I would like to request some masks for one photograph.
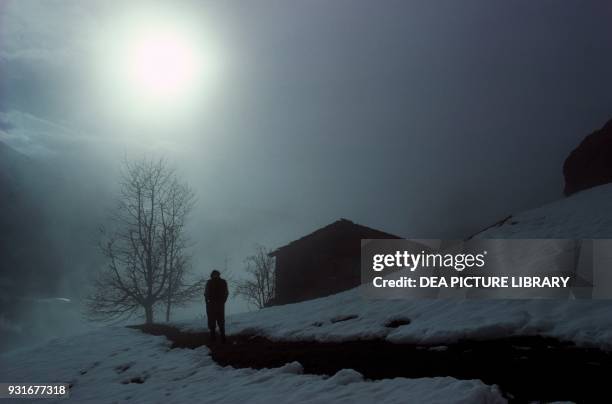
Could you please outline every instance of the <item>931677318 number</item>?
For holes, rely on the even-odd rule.
[[[69,397],[70,387],[68,383],[40,383],[21,382],[17,383],[0,383],[0,398],[65,398]]]

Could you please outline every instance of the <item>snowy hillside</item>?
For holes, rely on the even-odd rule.
[[[575,342],[581,345],[595,346],[612,351],[612,305],[609,301],[509,300],[472,301],[468,300],[364,300],[358,288],[337,295],[296,304],[269,308],[257,312],[233,316],[228,323],[229,333],[254,333],[277,339],[315,339],[320,341],[383,338],[395,343],[446,344],[463,339],[487,339],[518,335],[544,335]],[[484,238],[590,238],[612,237],[612,183],[582,192],[542,207],[514,215],[502,225],[488,229],[477,236]],[[386,327],[389,322],[400,319],[410,323],[396,328]],[[202,323],[178,324],[184,329],[201,329]]]
[[[339,402],[484,402],[493,403],[505,401],[498,389],[476,380],[459,380],[448,377],[437,378],[366,380],[354,370],[345,369],[330,377],[304,374],[302,366],[295,362],[279,368],[258,370],[221,367],[212,360],[205,345],[195,349],[171,349],[168,340],[130,329],[114,327],[54,341],[38,348],[4,354],[0,358],[0,381],[66,381],[73,384],[72,397],[75,402],[119,402],[140,403],[185,402]],[[370,300],[364,298],[357,288],[337,295],[296,304],[274,307],[230,317],[227,322],[227,334],[258,334],[274,340],[345,341],[367,339],[382,339],[389,342],[440,346],[463,340],[483,340],[519,335],[541,335],[612,350],[612,303],[605,301],[505,300]],[[486,230],[479,237],[495,238],[516,237],[526,238],[551,237],[579,238],[606,237],[612,234],[612,211],[607,207],[612,199],[612,184],[583,192],[543,207],[515,215],[503,224]],[[175,324],[184,331],[201,331],[205,325],[200,320]]]
[[[36,349],[6,354],[0,357],[0,380],[10,382],[55,381],[72,383],[71,399],[66,402],[91,403],[237,403],[241,402],[258,403],[290,402],[327,403],[333,402],[356,403],[387,403],[410,402],[445,403],[498,403],[505,402],[496,388],[485,385],[479,381],[460,381],[452,378],[392,379],[377,381],[365,381],[359,373],[346,369],[331,377],[302,374],[301,364],[294,362],[280,368],[263,370],[223,368],[214,363],[205,346],[195,349],[169,349],[169,344],[165,337],[157,337],[122,327],[110,327],[103,330],[56,340]],[[27,402],[22,399],[15,402]]]
[[[481,238],[572,238],[577,239],[612,238],[612,183],[582,191],[571,196],[554,202],[541,207],[513,215],[501,225],[492,227],[477,235]]]
[[[581,345],[599,347],[612,350],[612,304],[605,301],[509,300],[365,300],[357,289],[336,295],[296,304],[269,308],[256,312],[232,316],[228,322],[228,333],[259,334],[273,339],[294,340],[343,341],[359,339],[383,338],[391,342],[433,345],[444,345],[464,339],[481,340],[519,335],[544,335],[575,342]],[[200,323],[183,323],[176,325],[186,331],[201,331],[204,325]],[[396,328],[386,326],[394,320],[403,320],[410,323]]]

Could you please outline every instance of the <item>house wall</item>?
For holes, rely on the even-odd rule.
[[[307,237],[283,248],[276,253],[276,297],[273,304],[285,304],[308,300],[333,294],[356,287],[361,283],[360,264],[360,255],[361,239],[390,238],[390,235],[375,230],[353,225],[349,222],[350,226],[339,226],[326,232]]]

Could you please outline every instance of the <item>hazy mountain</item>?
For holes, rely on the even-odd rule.
[[[22,154],[0,142],[0,333],[4,334],[0,342],[0,350],[12,345],[15,341],[34,340],[43,336],[50,337],[62,329],[62,321],[77,319],[79,298],[86,292],[83,281],[98,262],[95,247],[95,229],[99,222],[99,214],[85,214],[100,211],[91,202],[95,196],[87,186],[82,175],[51,160],[39,161]],[[59,296],[70,300],[58,300]]]
[[[52,277],[47,276],[43,277],[39,276],[41,271],[49,273],[57,269],[58,257],[46,236],[46,213],[45,202],[52,192],[53,182],[39,164],[28,157],[1,143],[0,144],[0,289],[2,299],[20,295],[25,288],[43,293],[53,286]]]

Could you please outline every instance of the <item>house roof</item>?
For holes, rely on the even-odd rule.
[[[270,253],[270,256],[276,256],[280,251],[294,246],[303,242],[304,242],[328,232],[339,229],[348,227],[349,226],[355,229],[358,229],[364,232],[375,232],[381,238],[400,239],[401,237],[375,229],[355,223],[345,218],[342,218],[311,233],[293,241],[277,249]]]

